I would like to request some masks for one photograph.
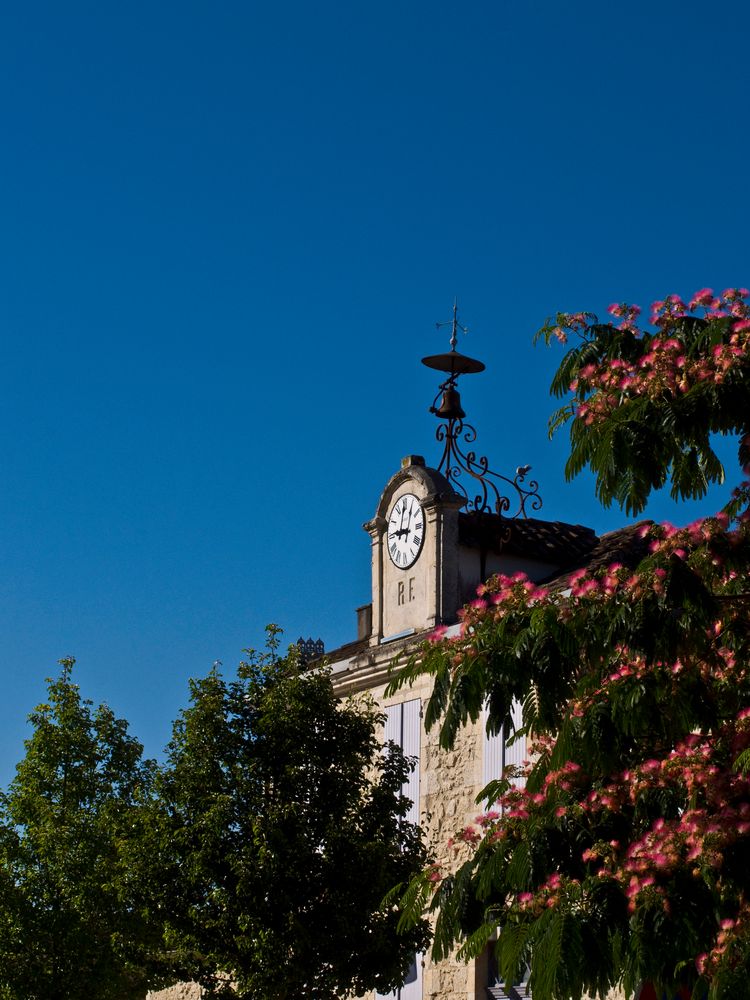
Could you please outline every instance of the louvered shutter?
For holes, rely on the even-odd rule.
[[[386,717],[384,731],[384,742],[392,742],[399,746],[402,746],[402,704],[386,707]]]
[[[502,727],[499,733],[489,736],[486,731],[486,721],[487,715],[486,708],[483,717],[484,728],[483,753],[483,785],[500,778],[506,766],[521,766],[526,757],[526,736],[517,737],[510,745],[506,746],[507,735],[506,728]],[[511,707],[511,717],[516,730],[522,726],[522,707],[520,702],[514,701]],[[513,784],[522,787],[524,783],[524,778],[513,778]]]
[[[407,780],[402,792],[410,799],[412,804],[406,817],[409,822],[418,824],[420,817],[419,809],[420,793],[420,760],[421,728],[421,704],[419,698],[402,704],[402,747],[404,754],[407,758],[416,758],[416,763]]]
[[[501,727],[500,731],[494,734],[488,734],[486,728],[486,711],[483,718],[484,728],[483,779],[482,777],[483,787],[490,782],[499,778],[502,774],[505,754],[504,749],[505,727]]]
[[[505,747],[505,766],[521,767],[527,756],[526,740],[525,736],[518,736],[510,745]],[[514,731],[519,729],[523,726],[522,707],[520,701],[513,701],[511,708],[511,714],[514,726]],[[519,787],[525,786],[525,779],[521,777],[513,778],[513,784]]]
[[[400,747],[407,758],[416,758],[415,766],[402,788],[402,792],[412,803],[407,816],[408,822],[419,823],[419,805],[420,783],[419,767],[421,739],[421,703],[419,698],[387,707],[384,734],[385,741],[392,741]]]
[[[418,698],[387,707],[384,734],[385,742],[391,741],[399,746],[407,758],[416,758],[415,766],[402,788],[402,793],[412,802],[406,817],[409,822],[418,823],[419,819],[421,726],[421,702]],[[402,988],[387,994],[375,994],[376,1000],[422,1000],[422,955],[417,953]]]
[[[407,974],[406,979],[402,987],[390,993],[386,994],[375,993],[376,1000],[422,1000],[422,957],[421,953],[417,953],[411,966]]]

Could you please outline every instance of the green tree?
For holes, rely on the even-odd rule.
[[[475,825],[457,832],[455,865],[416,878],[404,898],[412,917],[431,907],[437,914],[434,951],[439,958],[458,945],[466,958],[479,953],[497,935],[497,961],[507,979],[529,962],[534,999],[579,998],[620,984],[630,997],[645,980],[670,991],[722,999],[747,994],[750,964],[750,482],[741,482],[723,512],[682,529],[643,523],[641,557],[633,567],[615,563],[592,573],[582,568],[559,586],[539,587],[521,575],[491,579],[464,613],[463,636],[451,641],[436,636],[409,664],[394,687],[425,671],[435,678],[425,724],[441,726],[441,743],[450,748],[459,728],[489,705],[489,729],[511,726],[510,703],[522,701],[524,729],[533,743],[524,789],[499,781],[484,791],[485,810]],[[738,434],[740,466],[750,473],[750,314],[747,289],[729,289],[719,296],[703,288],[688,305],[673,295],[653,305],[650,331],[639,328],[637,307],[617,303],[609,308],[620,324],[601,324],[591,313],[561,314],[540,331],[545,340],[576,338],[552,384],[557,396],[573,395],[552,418],[552,430],[569,422],[571,432],[570,476],[587,467],[595,473],[598,497],[639,513],[652,490],[669,482],[676,497],[700,496],[725,474],[712,447],[712,433]]]
[[[385,755],[377,734],[380,717],[369,703],[337,700],[327,670],[301,671],[294,648],[286,658],[277,655],[277,630],[271,628],[269,653],[250,653],[234,681],[226,681],[215,668],[204,680],[191,682],[191,705],[177,721],[160,784],[162,853],[160,863],[167,874],[169,912],[167,942],[173,951],[175,974],[199,981],[211,995],[266,998],[303,997],[322,1000],[374,988],[385,991],[402,982],[415,952],[428,943],[426,922],[418,921],[405,936],[397,936],[398,909],[382,902],[390,889],[409,880],[426,862],[419,829],[405,820],[408,802],[400,792],[410,767],[396,747]]]
[[[0,795],[0,996],[12,1000],[123,1000],[145,996],[150,976],[147,954],[159,939],[159,930],[141,907],[128,856],[142,834],[143,804],[147,801],[154,774],[153,762],[142,760],[142,745],[127,733],[127,724],[103,705],[94,710],[70,678],[74,660],[64,660],[59,678],[48,681],[48,701],[29,716],[35,732],[26,742],[26,753],[7,792]]]

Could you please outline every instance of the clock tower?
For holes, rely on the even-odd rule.
[[[401,469],[387,484],[378,504],[375,517],[364,526],[370,535],[372,548],[372,630],[369,644],[377,645],[390,639],[416,633],[455,620],[455,614],[460,605],[458,562],[458,513],[467,500],[454,490],[443,474],[426,466],[421,456],[408,456],[403,459]]]
[[[457,610],[474,595],[476,585],[501,568],[494,558],[510,538],[510,521],[542,505],[536,482],[524,485],[529,466],[518,467],[514,480],[491,471],[487,460],[468,448],[476,438],[476,430],[466,422],[457,385],[459,376],[484,371],[485,364],[456,351],[458,330],[467,331],[459,324],[454,303],[450,351],[423,358],[423,364],[448,376],[441,384],[430,411],[441,421],[436,436],[444,449],[437,468],[427,467],[422,456],[407,456],[382,493],[374,518],[363,526],[372,540],[372,613],[366,635],[370,648],[457,621]],[[507,493],[517,498],[514,507]]]
[[[433,676],[412,671],[402,684],[394,671],[420,654],[421,645],[438,626],[446,626],[447,638],[460,634],[461,607],[477,597],[477,587],[494,574],[521,574],[536,582],[548,581],[594,557],[598,540],[590,528],[538,520],[534,515],[543,506],[536,481],[527,479],[530,465],[518,466],[510,478],[493,471],[487,458],[473,450],[478,433],[466,420],[457,384],[460,376],[483,371],[483,363],[457,352],[458,318],[454,305],[450,351],[422,359],[426,366],[441,373],[441,382],[430,409],[439,422],[435,435],[441,450],[431,466],[419,455],[408,455],[384,487],[371,518],[365,525],[371,554],[371,600],[357,609],[357,639],[327,653],[335,693],[340,697],[368,693],[383,712],[383,740],[398,745],[413,766],[401,789],[411,804],[405,818],[421,825],[430,844],[436,845],[436,860],[449,870],[455,860],[449,841],[476,817],[478,792],[527,758],[525,735],[510,739],[522,726],[521,705],[513,703],[500,731],[488,732],[486,711],[461,727],[450,751],[440,747],[440,727],[425,728],[425,712],[433,693]],[[436,962],[428,955],[417,955],[401,988],[386,995],[368,994],[367,1000],[484,1000],[488,997],[529,996],[524,985],[500,987],[485,955],[467,966],[452,957]]]

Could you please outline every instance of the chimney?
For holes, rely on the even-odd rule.
[[[372,631],[372,603],[356,608],[357,618],[357,640],[369,639]]]

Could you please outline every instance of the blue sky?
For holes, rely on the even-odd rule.
[[[369,600],[369,548],[361,524],[372,515],[383,485],[409,452],[438,460],[434,418],[427,412],[437,384],[419,360],[448,346],[433,324],[449,318],[454,295],[471,331],[460,347],[487,362],[487,372],[464,384],[463,402],[493,465],[506,471],[530,462],[540,482],[547,517],[612,528],[625,517],[598,509],[588,480],[564,484],[565,441],[547,441],[548,385],[558,354],[531,346],[532,333],[557,309],[604,311],[613,299],[647,304],[668,293],[748,283],[748,123],[750,10],[746,4],[557,2],[255,3],[31,3],[5,6],[0,33],[0,264],[0,464],[0,566],[3,699],[0,703],[0,785],[8,781],[28,731],[25,722],[61,656],[74,655],[84,695],[109,702],[156,756],[187,697],[187,681],[221,659],[230,671],[246,646],[260,646],[266,622],[280,622],[290,638],[319,634],[330,648],[355,636],[354,607]],[[680,515],[660,499],[648,513],[683,521],[722,503],[720,492]]]

